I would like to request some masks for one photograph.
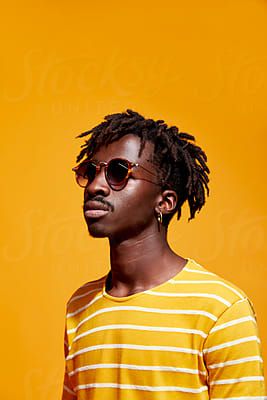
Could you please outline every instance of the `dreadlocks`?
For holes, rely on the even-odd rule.
[[[77,162],[83,159],[86,154],[89,159],[101,147],[117,140],[127,134],[132,134],[138,136],[141,141],[139,155],[141,155],[147,141],[151,141],[154,145],[154,153],[152,157],[152,162],[158,166],[159,176],[163,182],[162,189],[169,188],[175,190],[178,196],[178,203],[175,212],[171,215],[165,216],[164,222],[166,226],[176,211],[178,221],[181,216],[181,208],[185,201],[188,201],[190,212],[189,220],[194,219],[196,211],[200,211],[205,202],[205,191],[208,196],[209,192],[208,184],[209,180],[208,175],[210,171],[206,164],[207,158],[205,152],[199,147],[193,143],[195,140],[194,136],[182,132],[175,126],[168,127],[166,123],[162,120],[147,119],[138,113],[128,109],[126,112],[107,115],[102,123],[88,131],[81,133],[78,137],[90,136],[81,147],[83,148],[77,157]]]

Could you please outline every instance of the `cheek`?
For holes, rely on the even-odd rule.
[[[137,185],[140,187],[132,187],[135,185],[130,185],[125,192],[121,193],[120,199],[116,202],[116,214],[120,216],[121,218],[129,220],[135,219],[138,220],[144,220],[151,219],[151,217],[154,217],[155,195],[151,190],[151,186],[147,187],[144,185]]]

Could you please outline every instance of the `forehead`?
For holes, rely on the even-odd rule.
[[[151,162],[154,147],[152,142],[147,141],[140,157],[138,156],[140,148],[141,142],[140,138],[134,135],[128,134],[121,138],[105,146],[100,147],[97,152],[93,154],[92,158],[99,161],[108,161],[113,158],[124,158],[130,161],[135,162]]]

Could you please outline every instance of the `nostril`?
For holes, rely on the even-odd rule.
[[[110,188],[106,180],[104,171],[102,172],[101,170],[95,177],[93,181],[86,186],[85,191],[86,192],[88,192],[90,198],[91,197],[98,195],[104,196],[104,197],[108,195],[110,191]]]

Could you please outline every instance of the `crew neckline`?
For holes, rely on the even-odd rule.
[[[107,293],[106,290],[106,282],[108,275],[106,277],[103,283],[102,292],[103,296],[108,299],[117,302],[123,302],[131,300],[139,296],[141,296],[152,290],[157,290],[167,285],[173,280],[181,279],[181,278],[188,269],[194,260],[191,259],[187,257],[184,257],[187,261],[183,268],[175,275],[166,281],[160,284],[143,291],[127,296],[121,297],[113,296]]]

